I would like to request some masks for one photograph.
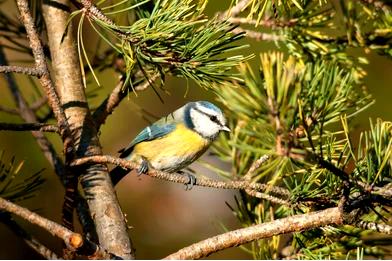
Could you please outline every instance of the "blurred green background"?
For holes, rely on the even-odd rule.
[[[231,230],[241,227],[225,203],[234,204],[234,191],[195,187],[190,191],[185,191],[184,186],[133,174],[124,178],[116,188],[119,200],[130,226],[129,233],[133,242],[138,259],[154,259],[161,258],[189,244],[223,232],[225,228]],[[141,116],[140,107],[159,117],[163,116],[190,101],[203,99],[214,101],[213,94],[183,79],[168,77],[165,87],[169,92],[159,91],[165,103],[161,103],[151,89],[139,93],[137,97],[131,93],[108,119],[100,132],[101,143],[105,154],[116,155],[118,150],[128,144],[141,129],[149,123]],[[35,172],[43,168],[46,182],[34,198],[20,203],[52,220],[60,222],[64,191],[60,183],[45,159],[30,133],[24,132],[2,132],[0,134],[0,150],[6,151],[6,159],[13,155],[26,162],[21,172]],[[364,66],[369,75],[363,81],[376,100],[375,104],[352,120],[352,126],[356,126],[355,131],[368,129],[369,117],[392,120],[390,105],[392,94],[392,61],[373,53],[365,54],[360,50],[350,50],[355,54],[365,55],[369,60],[369,65]],[[27,246],[6,227],[0,223],[0,259],[30,259],[41,258]],[[87,92],[97,95],[89,98],[91,108],[95,108],[110,92],[116,83],[117,79],[113,71],[106,71],[98,75],[103,87],[99,87],[91,80]],[[22,222],[24,227],[49,247],[57,250],[61,250],[61,242],[47,233],[29,224]],[[250,44],[250,48],[243,50],[244,54],[256,53],[256,58],[250,61],[253,65],[258,66],[258,53],[277,48],[272,44],[245,40]],[[212,259],[244,259],[252,257],[239,248],[233,248],[213,255]],[[25,76],[17,76],[17,80],[27,100],[32,102],[37,96],[37,92]],[[14,106],[4,78],[0,76],[0,104]],[[215,178],[220,178],[215,174],[210,172],[198,162],[191,166],[198,173]],[[209,3],[208,14],[212,15],[218,10],[224,10],[229,1],[219,1],[220,5]],[[0,122],[21,122],[17,117],[0,112]],[[86,28],[85,38],[93,49],[96,36]],[[206,153],[202,159],[227,168],[227,163],[222,163]],[[55,134],[47,134],[61,154],[61,141]],[[6,52],[7,57],[13,62],[25,58],[12,52]],[[10,15],[16,13],[12,3],[3,6],[10,9]],[[42,109],[39,114],[44,115],[47,109]]]

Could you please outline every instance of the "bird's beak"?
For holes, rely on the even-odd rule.
[[[225,126],[224,125],[221,129],[222,131],[231,132],[231,129],[229,127]]]

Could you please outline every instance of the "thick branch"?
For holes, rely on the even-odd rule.
[[[228,232],[202,241],[182,249],[177,252],[166,257],[163,259],[200,259],[218,251],[248,243],[257,240],[283,234],[302,231],[329,225],[339,225],[343,224],[343,216],[338,207],[334,207],[320,211],[299,215],[297,215],[268,222],[257,225]]]
[[[0,198],[0,209],[14,214],[44,229],[54,236],[62,239],[66,245],[72,249],[77,249],[83,245],[83,239],[81,235],[73,232],[52,221],[45,218],[25,208],[19,206],[13,203],[2,198]]]
[[[25,74],[27,75],[40,77],[42,74],[42,72],[38,69],[34,67],[15,66],[11,66],[1,65],[0,68],[0,73],[18,73]]]
[[[103,154],[102,152],[94,122],[91,116],[82,80],[76,46],[73,36],[72,26],[68,24],[69,15],[68,0],[46,1],[43,6],[43,14],[46,25],[49,44],[52,59],[53,71],[55,73],[56,85],[61,97],[61,103],[65,110],[66,115],[69,122],[76,147],[76,157],[80,157]],[[107,167],[103,164],[95,164],[78,169],[74,172],[80,175],[80,179],[95,226],[100,245],[104,249],[120,257],[128,259],[133,258],[133,254],[125,220],[109,177]],[[78,177],[70,174],[67,189],[67,200],[63,206],[69,205],[72,209],[76,195]],[[66,215],[72,218],[71,212]]]
[[[283,188],[271,186],[266,184],[256,183],[250,183],[247,181],[230,181],[226,182],[222,181],[218,181],[203,177],[197,177],[195,186],[200,186],[209,187],[223,189],[249,189],[259,191],[265,191],[267,190],[273,193],[284,196],[290,196],[289,192]],[[77,159],[71,164],[74,166],[79,166],[84,164],[93,163],[109,163],[117,165],[130,170],[139,168],[140,166],[137,164],[124,159],[114,157],[105,155],[100,156],[94,156]],[[157,178],[172,182],[185,184],[189,184],[189,178],[186,176],[180,174],[164,172],[152,169],[150,169],[146,174],[151,177]]]
[[[51,132],[58,132],[58,127],[50,124],[40,123],[4,123],[0,122],[0,131],[4,130],[15,131],[32,131]]]

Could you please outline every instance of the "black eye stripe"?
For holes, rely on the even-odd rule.
[[[217,116],[209,114],[195,107],[194,109],[202,114],[203,114],[209,117],[211,121],[212,121],[219,125],[219,126],[223,126],[217,117]]]

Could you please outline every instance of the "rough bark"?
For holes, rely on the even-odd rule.
[[[56,87],[60,95],[62,105],[65,111],[75,143],[75,147],[76,157],[81,157],[89,155],[98,155],[102,154],[101,147],[97,135],[96,129],[89,110],[83,85],[80,71],[76,47],[72,34],[72,27],[67,28],[67,34],[63,39],[63,34],[66,30],[66,23],[69,16],[68,9],[68,1],[62,0],[60,1],[51,1],[43,5],[43,13],[46,24],[52,61],[53,70],[55,74]],[[131,244],[127,232],[125,220],[117,200],[115,192],[109,178],[107,166],[103,164],[93,164],[82,169],[77,169],[86,196],[91,215],[95,224],[96,230],[101,247],[117,256],[128,259],[133,258]]]

